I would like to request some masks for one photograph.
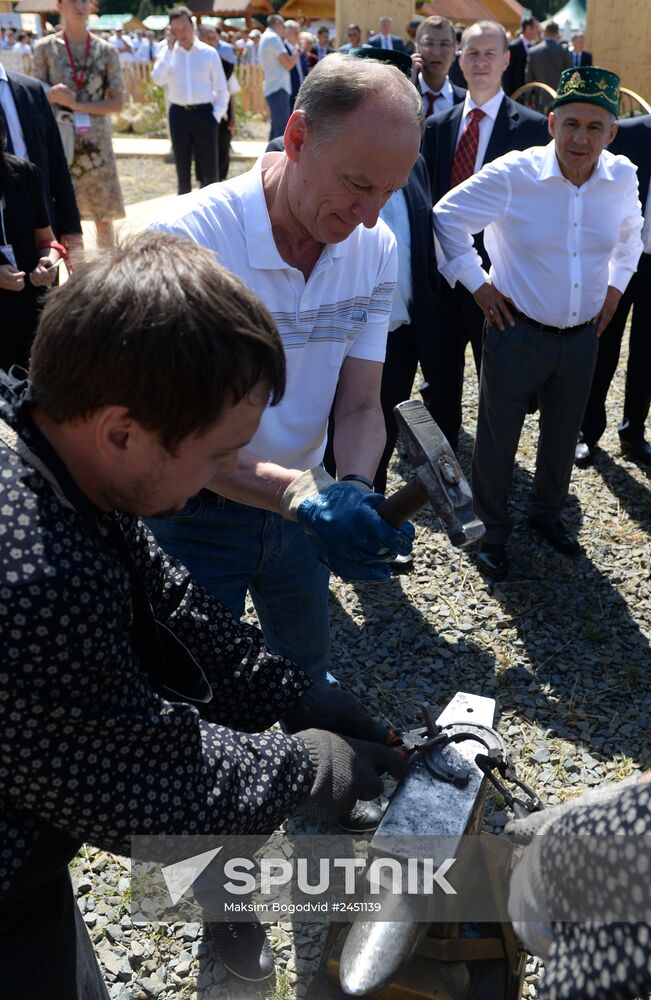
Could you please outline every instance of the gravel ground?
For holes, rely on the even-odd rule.
[[[651,674],[648,648],[651,631],[651,601],[649,593],[651,505],[647,472],[621,456],[615,431],[623,397],[622,367],[608,397],[610,425],[594,469],[574,472],[566,518],[578,530],[584,553],[574,561],[558,554],[529,533],[523,508],[535,458],[536,419],[528,418],[522,440],[512,495],[516,526],[511,542],[512,571],[507,583],[487,585],[469,556],[452,549],[429,514],[418,514],[415,571],[384,586],[348,585],[335,581],[332,586],[333,656],[337,677],[370,705],[402,727],[421,723],[419,709],[424,700],[442,707],[459,689],[497,698],[497,726],[508,742],[521,774],[550,803],[558,802],[604,780],[627,777],[634,769],[651,767]],[[270,931],[279,970],[277,985],[266,994],[230,979],[211,952],[198,924],[132,928],[129,914],[128,862],[90,849],[77,858],[74,874],[80,903],[115,1000],[229,1000],[269,996],[282,1000],[304,997],[318,961],[326,927],[318,924],[276,925]],[[477,392],[471,365],[466,376],[466,428],[474,427]],[[488,804],[485,829],[498,832],[508,818],[502,804],[493,797]],[[529,961],[524,997],[534,996],[539,963]],[[388,492],[397,487],[408,470],[396,458]],[[461,459],[468,470],[473,437],[462,436]]]

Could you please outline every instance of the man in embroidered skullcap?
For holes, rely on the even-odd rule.
[[[529,508],[529,525],[561,553],[575,556],[581,548],[560,517],[571,477],[576,439],[590,388],[600,334],[608,324],[636,268],[642,248],[642,222],[635,168],[628,159],[605,151],[617,132],[619,77],[598,67],[578,67],[563,71],[549,117],[551,144],[509,153],[487,165],[448,194],[434,207],[435,229],[441,248],[440,270],[453,287],[458,280],[474,295],[486,318],[472,481],[476,512],[488,529],[477,561],[483,573],[496,580],[507,575],[506,542],[512,527],[507,510],[507,495],[522,426],[530,397],[536,394],[540,409],[540,434]],[[483,269],[472,236],[483,229],[491,266],[489,274]]]

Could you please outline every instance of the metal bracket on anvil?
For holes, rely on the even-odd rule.
[[[483,745],[487,752],[476,754],[474,761],[486,777],[503,796],[507,805],[513,810],[517,819],[542,809],[542,804],[532,788],[518,777],[515,766],[508,753],[505,742],[497,731],[489,726],[476,723],[458,722],[442,726],[434,721],[431,706],[423,705],[425,726],[410,730],[402,734],[401,743],[411,753],[418,752],[422,754],[425,765],[434,777],[460,787],[465,787],[471,771],[466,763],[452,763],[443,757],[441,750],[452,744],[475,740]],[[495,775],[495,770],[507,781],[523,792],[524,796],[515,795]]]

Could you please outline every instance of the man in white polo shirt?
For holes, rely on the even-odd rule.
[[[282,135],[290,116],[290,99],[292,91],[290,73],[300,58],[300,48],[290,55],[284,44],[285,34],[285,23],[282,15],[274,14],[267,19],[267,27],[261,37],[259,45],[259,62],[264,72],[263,92],[270,112],[270,140]]]
[[[346,578],[383,579],[389,575],[388,560],[410,550],[413,528],[390,529],[374,510],[382,498],[369,490],[384,444],[384,424],[379,393],[387,330],[397,272],[396,239],[378,217],[385,200],[405,184],[417,157],[423,121],[421,101],[415,89],[396,68],[335,54],[318,64],[306,78],[284,136],[285,152],[266,154],[250,172],[179,201],[157,227],[212,248],[221,262],[244,280],[270,310],[281,334],[287,358],[287,391],[281,404],[266,409],[259,428],[234,475],[216,480],[179,515],[151,523],[163,547],[182,560],[238,618],[243,613],[246,590],[250,592],[268,642],[275,651],[283,650],[313,676],[323,677],[329,666],[328,570]],[[335,483],[320,467],[334,393],[337,429],[334,448],[339,482]]]

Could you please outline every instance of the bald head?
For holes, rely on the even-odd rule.
[[[346,116],[367,102],[385,112],[388,127],[398,124],[417,129],[421,135],[424,128],[422,101],[415,88],[400,70],[393,66],[371,59],[361,60],[349,55],[333,54],[317,64],[303,82],[295,103],[295,111],[303,112],[309,130],[319,136],[320,140],[334,138],[339,132]]]

